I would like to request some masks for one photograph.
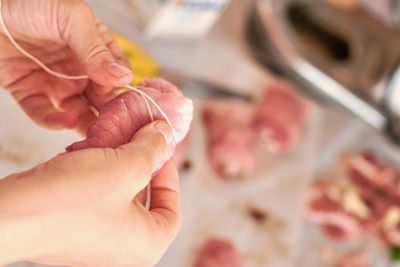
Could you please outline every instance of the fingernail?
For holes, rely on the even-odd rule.
[[[173,130],[171,126],[165,122],[163,121],[155,121],[153,125],[153,129],[157,132],[162,134],[167,145],[168,149],[159,160],[159,162],[155,164],[154,165],[153,174],[159,170],[161,169],[161,168],[166,162],[168,160],[173,156],[175,149],[175,140]]]
[[[174,146],[172,145],[170,145],[171,149],[165,154],[164,155],[157,164],[154,165],[153,173],[152,176],[153,176],[157,175],[160,169],[164,166],[166,162],[172,158],[174,154]]]
[[[121,88],[114,90],[114,92],[117,96],[125,93],[129,91],[129,89],[127,88]]]
[[[130,77],[133,75],[131,70],[126,67],[119,64],[115,62],[108,64],[107,67],[107,71],[112,75],[117,78],[121,78],[125,76]]]
[[[154,128],[162,134],[168,146],[174,146],[174,136],[172,127],[165,122],[163,121],[159,121],[155,123]]]

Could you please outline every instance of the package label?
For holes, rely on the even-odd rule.
[[[173,0],[168,2],[167,2],[161,10],[152,21],[146,31],[146,35],[151,38],[165,38],[169,39],[174,38],[195,38],[202,37],[207,34],[219,19],[230,0]]]

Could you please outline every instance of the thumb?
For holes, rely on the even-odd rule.
[[[68,1],[62,12],[62,16],[59,16],[59,26],[62,37],[66,41],[70,48],[75,54],[77,58],[84,67],[86,72],[91,80],[100,85],[106,87],[120,87],[125,86],[131,82],[133,78],[133,74],[131,70],[117,62],[112,53],[102,39],[97,27],[95,17],[89,6],[82,1]]]
[[[136,173],[139,177],[135,177],[133,182],[135,183],[128,187],[136,189],[135,195],[137,193],[149,184],[153,174],[159,170],[172,156],[175,148],[175,142],[172,128],[165,121],[156,121],[142,128],[134,137],[131,142],[116,149],[116,156],[120,164],[119,169],[126,170],[128,174]]]

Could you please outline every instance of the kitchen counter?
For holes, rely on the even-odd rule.
[[[197,41],[165,42],[153,41],[144,39],[134,25],[131,11],[127,6],[126,0],[115,0],[111,2],[107,0],[87,0],[88,4],[93,8],[97,16],[106,23],[113,32],[120,33],[142,45],[156,58],[160,61],[162,67],[188,77],[214,82],[224,85],[234,90],[256,94],[270,81],[270,76],[252,60],[246,48],[243,35],[245,15],[253,1],[233,0],[220,21],[206,39]],[[26,155],[24,147],[37,147],[37,154],[22,158],[19,162],[3,159],[0,163],[0,175],[4,176],[22,170],[29,168],[49,158],[63,150],[65,146],[78,138],[75,134],[67,132],[61,133],[55,133],[36,127],[23,113],[8,95],[3,90],[0,94],[1,103],[0,108],[1,114],[11,114],[18,127],[4,131],[5,127],[0,132],[0,142],[7,144],[13,156]],[[179,255],[179,250],[175,250],[167,256],[166,264],[161,263],[160,266],[169,266],[168,262],[174,259],[175,255]],[[22,263],[13,265],[13,267],[38,267],[39,265]],[[51,145],[45,143],[51,139]]]
[[[211,229],[217,233],[225,234],[229,231],[235,232],[238,228],[247,225],[236,215],[228,214],[228,210],[232,208],[231,204],[241,204],[253,201],[272,210],[290,222],[296,214],[291,208],[282,209],[282,203],[286,203],[298,209],[302,192],[316,171],[323,171],[337,155],[344,150],[369,146],[374,146],[382,150],[381,143],[388,144],[362,124],[345,114],[323,110],[316,107],[305,137],[299,149],[292,155],[283,160],[279,158],[270,160],[263,168],[257,179],[236,185],[227,185],[213,178],[206,166],[202,133],[199,123],[196,123],[193,151],[196,156],[194,160],[196,167],[193,175],[182,175],[182,188],[183,208],[185,215],[183,228],[177,240],[158,266],[162,267],[177,266],[187,267],[174,264],[195,256],[199,244],[192,244],[188,239],[194,236],[204,238],[203,234]],[[206,39],[195,42],[158,42],[143,39],[134,25],[134,21],[125,0],[87,0],[97,15],[115,32],[120,33],[137,42],[150,51],[160,62],[162,67],[192,78],[200,79],[225,85],[233,90],[257,95],[271,80],[271,76],[253,60],[246,46],[244,35],[244,20],[254,0],[233,0],[220,21]],[[12,119],[16,127],[9,129],[0,124],[0,144],[8,144],[15,139],[17,150],[9,149],[17,162],[0,163],[0,176],[25,169],[49,158],[56,154],[78,137],[70,132],[56,133],[40,129],[31,122],[5,92],[0,92],[0,122],[4,123]],[[229,229],[218,228],[219,221],[199,223],[209,211],[219,219],[225,211],[232,224]],[[298,215],[296,227],[291,228],[289,241],[285,239],[283,243],[296,241],[294,237],[302,234],[301,219]],[[300,261],[300,256],[307,244],[300,244],[300,250],[290,253],[292,262]],[[14,157],[25,154],[24,147],[37,147],[36,154],[26,158]],[[31,264],[17,264],[12,267],[39,267]],[[289,262],[269,266],[283,266],[294,267]],[[398,153],[393,148],[389,155],[398,158]],[[275,253],[267,249],[261,253],[268,255]],[[244,235],[236,234],[235,239],[241,241]],[[250,232],[254,229],[243,227],[243,231]],[[2,114],[7,114],[7,118],[2,118]],[[359,140],[361,134],[364,138]]]

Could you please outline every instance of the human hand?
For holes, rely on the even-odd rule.
[[[91,80],[66,80],[52,76],[43,70],[35,63],[18,52],[3,33],[0,26],[0,85],[8,89],[24,110],[35,122],[42,126],[53,129],[77,128],[86,134],[86,127],[95,118],[89,106],[98,107],[115,96],[113,88],[125,86],[131,82],[134,74],[125,66],[129,65],[106,27],[96,19],[90,8],[82,0],[2,0],[2,12],[5,23],[11,34],[22,47],[42,61],[45,65],[58,72],[70,75],[88,75]],[[82,93],[89,99],[89,103],[81,97]]]
[[[145,127],[134,137],[132,142],[116,149],[90,149],[61,154],[53,159],[29,171],[11,176],[0,181],[0,265],[22,260],[27,260],[43,264],[75,266],[104,267],[116,266],[143,267],[154,266],[173,240],[180,226],[181,216],[179,200],[179,180],[175,164],[170,161],[151,179],[153,173],[159,169],[172,154],[174,145],[172,129],[164,122],[157,121]],[[151,196],[150,209],[144,207],[146,193],[143,189],[150,183]]]

